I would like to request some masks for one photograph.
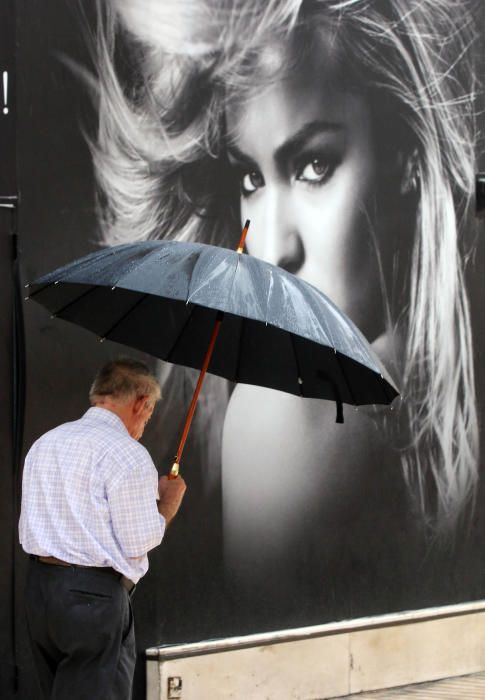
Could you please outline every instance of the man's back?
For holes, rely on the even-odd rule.
[[[113,567],[135,582],[146,572],[148,566],[146,552],[160,543],[163,535],[163,522],[156,507],[158,491],[158,475],[151,459],[144,447],[130,437],[121,420],[114,414],[102,408],[91,408],[81,419],[61,425],[45,434],[33,445],[26,458],[23,478],[22,509],[19,527],[21,543],[27,552],[41,556],[50,556],[79,565]]]
[[[135,585],[148,569],[148,551],[161,542],[166,525],[177,513],[186,489],[182,478],[171,481],[165,475],[160,478],[147,450],[138,443],[160,397],[159,382],[146,365],[130,358],[121,358],[101,367],[88,393],[92,406],[81,419],[61,425],[39,438],[26,457],[23,478],[21,515],[19,526],[21,544],[30,557],[25,597],[26,617],[32,651],[43,696],[47,698],[69,698],[73,700],[126,700],[130,698],[136,656],[133,613],[130,602]]]

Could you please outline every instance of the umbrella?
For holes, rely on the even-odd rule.
[[[101,341],[107,339],[133,347],[166,361],[201,370],[171,473],[175,477],[206,370],[232,381],[260,385],[308,398],[331,399],[337,403],[337,422],[343,422],[342,404],[389,404],[398,394],[363,335],[350,320],[318,289],[282,269],[254,257],[241,254],[249,223],[247,221],[237,251],[199,243],[170,240],[133,243],[102,249],[45,275],[29,285],[29,298],[38,301],[56,317],[75,323],[97,334]]]

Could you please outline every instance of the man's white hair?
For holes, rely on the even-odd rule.
[[[127,401],[137,397],[145,396],[154,403],[160,399],[161,395],[160,385],[157,378],[153,374],[145,363],[129,358],[120,358],[108,362],[98,372],[90,389],[89,396],[90,400],[93,405],[107,397],[116,400]]]

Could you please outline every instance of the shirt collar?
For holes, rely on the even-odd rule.
[[[123,432],[128,434],[128,431],[122,420],[114,412],[98,406],[89,408],[83,416],[83,419],[90,419],[97,423],[104,423]]]

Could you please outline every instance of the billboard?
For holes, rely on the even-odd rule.
[[[161,548],[151,554],[150,569],[134,597],[138,647],[289,628],[483,598],[484,590],[479,563],[483,542],[480,458],[483,368],[479,311],[483,295],[483,252],[473,206],[474,182],[480,145],[483,11],[475,3],[429,0],[212,2],[120,0],[105,5],[65,3],[19,3],[17,10],[17,109],[20,258],[24,282],[103,245],[158,238],[190,239],[235,248],[244,219],[252,220],[246,252],[277,264],[322,290],[359,325],[402,393],[392,407],[344,408],[344,424],[335,423],[335,405],[208,377],[181,468],[189,486],[183,508]],[[25,304],[27,379],[25,449],[46,429],[80,415],[88,406],[87,389],[100,362],[128,351],[54,319],[34,305]],[[143,439],[161,473],[169,471],[197,374],[145,357],[161,378],[163,398]]]

